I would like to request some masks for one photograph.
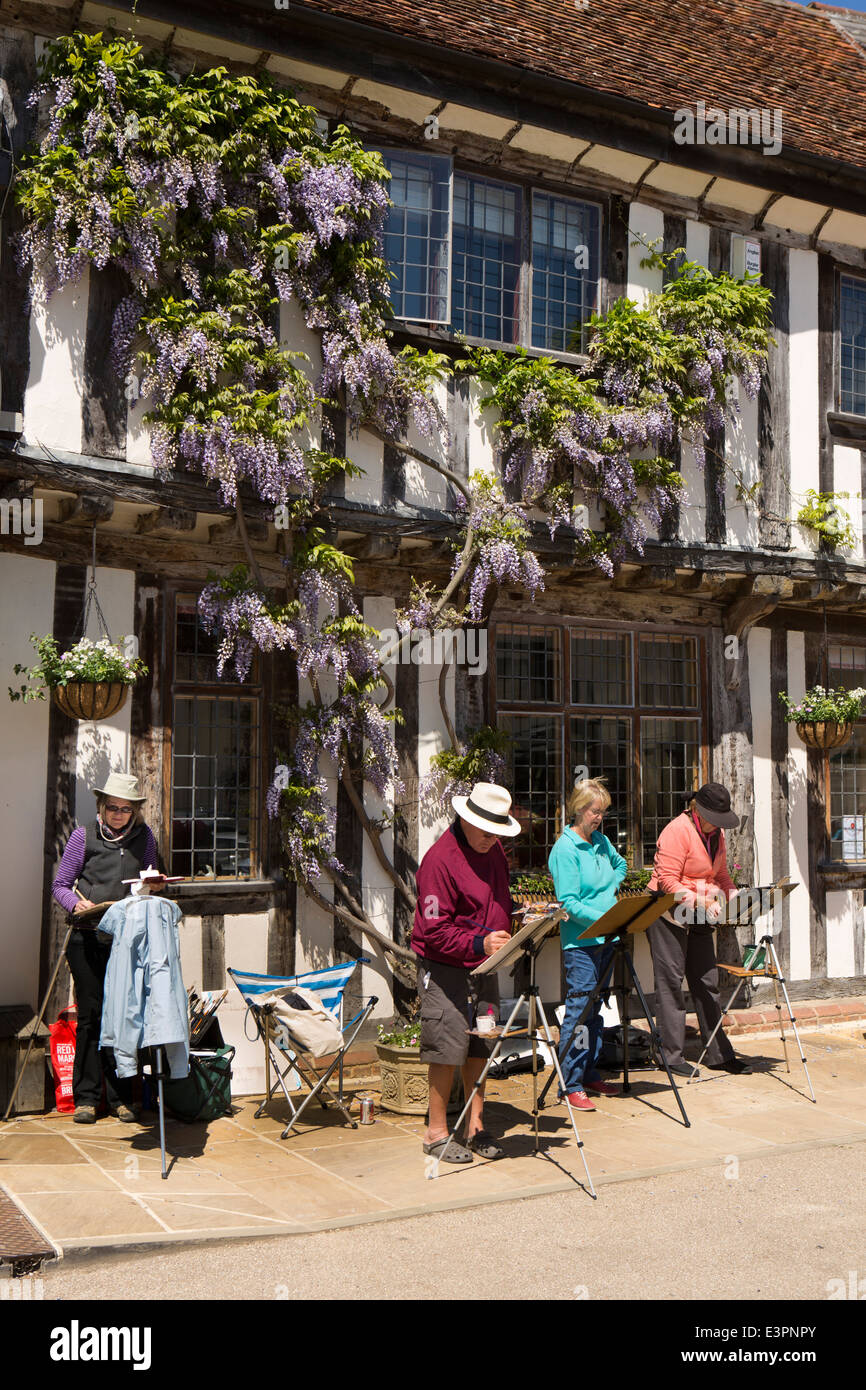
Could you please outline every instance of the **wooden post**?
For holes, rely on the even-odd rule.
[[[66,934],[67,914],[53,898],[51,889],[62,855],[76,822],[76,771],[78,722],[63,713],[51,699],[49,717],[44,842],[43,908],[40,947],[39,996],[43,997],[47,988]],[[86,571],[83,567],[58,565],[55,580],[53,633],[62,652],[71,643],[82,614],[86,583]],[[57,1011],[66,1005],[69,987],[68,967],[64,965],[60,970],[45,1016],[50,1024],[56,1017]]]
[[[771,794],[772,876],[774,883],[790,873],[790,818],[788,762],[789,754],[789,728],[779,695],[788,690],[787,630],[781,625],[773,628],[771,638],[771,742],[772,786]],[[790,968],[790,901],[786,897],[781,906],[774,911],[774,934],[777,953],[782,970],[787,978]]]

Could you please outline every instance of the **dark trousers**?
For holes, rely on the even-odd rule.
[[[659,918],[649,929],[648,933],[655,975],[656,1021],[668,1062],[682,1064],[685,1039],[686,1012],[681,983],[685,974],[694,1003],[702,1040],[706,1042],[721,1017],[717,967],[711,926],[699,926],[686,930]],[[734,1051],[723,1030],[719,1028],[705,1059],[708,1065],[717,1065],[733,1057]]]
[[[73,1097],[76,1105],[100,1106],[104,1079],[108,1106],[113,1109],[120,1104],[132,1104],[133,1080],[117,1078],[113,1049],[99,1049],[102,1012],[104,980],[111,947],[99,940],[95,929],[77,929],[72,932],[66,953],[74,983],[77,1009],[77,1028],[73,1075]]]

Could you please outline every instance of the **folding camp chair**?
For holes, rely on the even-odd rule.
[[[760,944],[746,948],[741,966],[719,962],[719,968],[738,978],[738,983],[699,1058],[688,1081],[693,1080],[726,1015],[732,1007],[746,980],[769,979],[773,982],[774,998],[787,1072],[791,1074],[779,991],[780,987],[799,1052],[812,1102],[816,1102],[807,1064],[787,989],[771,934],[761,937]]]
[[[369,963],[369,958],[362,957],[355,961],[292,977],[253,974],[228,968],[227,974],[235,983],[246,1003],[264,1045],[266,1092],[254,1116],[260,1117],[278,1087],[282,1090],[291,1111],[291,1118],[281,1135],[284,1140],[315,1096],[324,1110],[330,1102],[338,1107],[350,1127],[357,1127],[343,1100],[343,1071],[346,1052],[377,1002],[377,996],[371,996],[359,1011],[346,1023],[343,1018],[344,992],[356,965]],[[285,1021],[257,1003],[260,996],[285,991],[297,986],[316,992],[325,1008],[334,1015],[343,1036],[342,1046],[324,1071],[319,1072],[312,1057],[290,1033]],[[307,1084],[309,1091],[298,1107],[294,1103],[286,1078],[292,1074]],[[327,1083],[336,1069],[339,1078],[337,1095],[330,1088]],[[276,1078],[271,1082],[271,1065]]]

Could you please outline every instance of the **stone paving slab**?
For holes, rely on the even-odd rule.
[[[506,1149],[505,1159],[466,1166],[442,1165],[434,1181],[420,1147],[421,1121],[379,1112],[375,1124],[350,1130],[333,1111],[318,1111],[284,1142],[279,1136],[287,1114],[277,1101],[267,1115],[255,1121],[256,1098],[238,1101],[233,1115],[206,1126],[167,1122],[168,1179],[161,1179],[157,1123],[133,1127],[108,1118],[87,1129],[62,1116],[20,1117],[0,1127],[0,1186],[63,1252],[314,1231],[570,1190],[577,1200],[590,1200],[583,1163],[564,1105],[547,1106],[538,1117],[543,1153],[535,1154],[531,1113],[531,1078],[525,1075],[489,1083],[487,1124]],[[803,1036],[817,1104],[810,1102],[800,1059],[792,1052],[790,1075],[785,1071],[780,1044],[762,1036],[738,1042],[740,1053],[751,1058],[755,1071],[745,1076],[708,1072],[680,1090],[691,1125],[685,1127],[674,1097],[659,1071],[634,1072],[630,1095],[598,1099],[596,1112],[577,1117],[584,1153],[601,1202],[605,1184],[689,1168],[699,1168],[776,1153],[866,1140],[866,1039],[862,1027]]]

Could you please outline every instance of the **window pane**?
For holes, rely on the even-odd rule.
[[[607,633],[591,629],[571,629],[572,704],[604,706],[625,706],[632,704],[631,675],[631,638],[629,634]]]
[[[841,411],[866,416],[866,281],[843,275],[841,281],[840,368],[840,381],[839,398]]]
[[[589,778],[604,776],[611,796],[611,805],[606,813],[602,830],[625,858],[634,851],[631,833],[633,764],[632,727],[630,719],[599,716],[583,716],[570,719],[570,745],[569,776],[577,781],[585,768]],[[565,802],[571,789],[567,784]]]
[[[851,742],[843,747],[829,752],[831,795],[830,817],[831,833],[830,852],[832,860],[866,860],[866,848],[864,844],[864,828],[866,813],[866,722],[859,722],[855,725]]]
[[[174,698],[171,835],[171,872],[196,877],[250,877],[253,856],[252,828],[257,824],[258,787],[257,783],[258,705],[255,700],[232,696],[218,697],[191,695]],[[191,750],[192,756],[176,752],[179,747]]]
[[[645,865],[652,864],[659,834],[666,824],[683,810],[688,799],[700,785],[700,725],[697,719],[648,719],[641,720],[641,766],[642,788],[643,852]]]
[[[866,688],[866,647],[830,646],[828,652],[829,684],[831,688],[842,687],[846,689]]]
[[[182,594],[177,596],[175,635],[175,680],[182,682],[210,683],[217,681],[217,638],[207,633],[198,618],[197,596],[193,594]]]
[[[519,279],[521,258],[520,231],[522,198],[520,189],[486,179],[454,175],[452,328],[470,336],[511,343],[519,341]]]
[[[500,717],[500,726],[513,740],[509,754],[509,786],[513,796],[512,813],[521,824],[522,832],[507,847],[512,868],[523,870],[544,868],[551,848],[561,830],[561,792],[562,726],[560,717],[541,716],[505,715]]]
[[[596,206],[535,192],[533,196],[532,289],[532,345],[537,348],[576,352],[587,351],[587,321],[599,305],[600,256],[600,209]]]
[[[449,320],[449,215],[451,191],[451,160],[446,157],[383,150],[382,157],[392,176],[388,191],[393,204],[389,210],[384,231],[384,253],[389,269],[395,277],[391,279],[390,298],[395,317],[426,322],[447,324]]]
[[[640,635],[639,643],[640,704],[645,708],[697,708],[699,703],[697,645],[697,638],[687,637]]]
[[[557,704],[561,702],[560,661],[561,634],[559,628],[547,628],[518,625],[499,625],[496,630],[496,668],[497,698],[503,702],[529,702],[541,704]]]

